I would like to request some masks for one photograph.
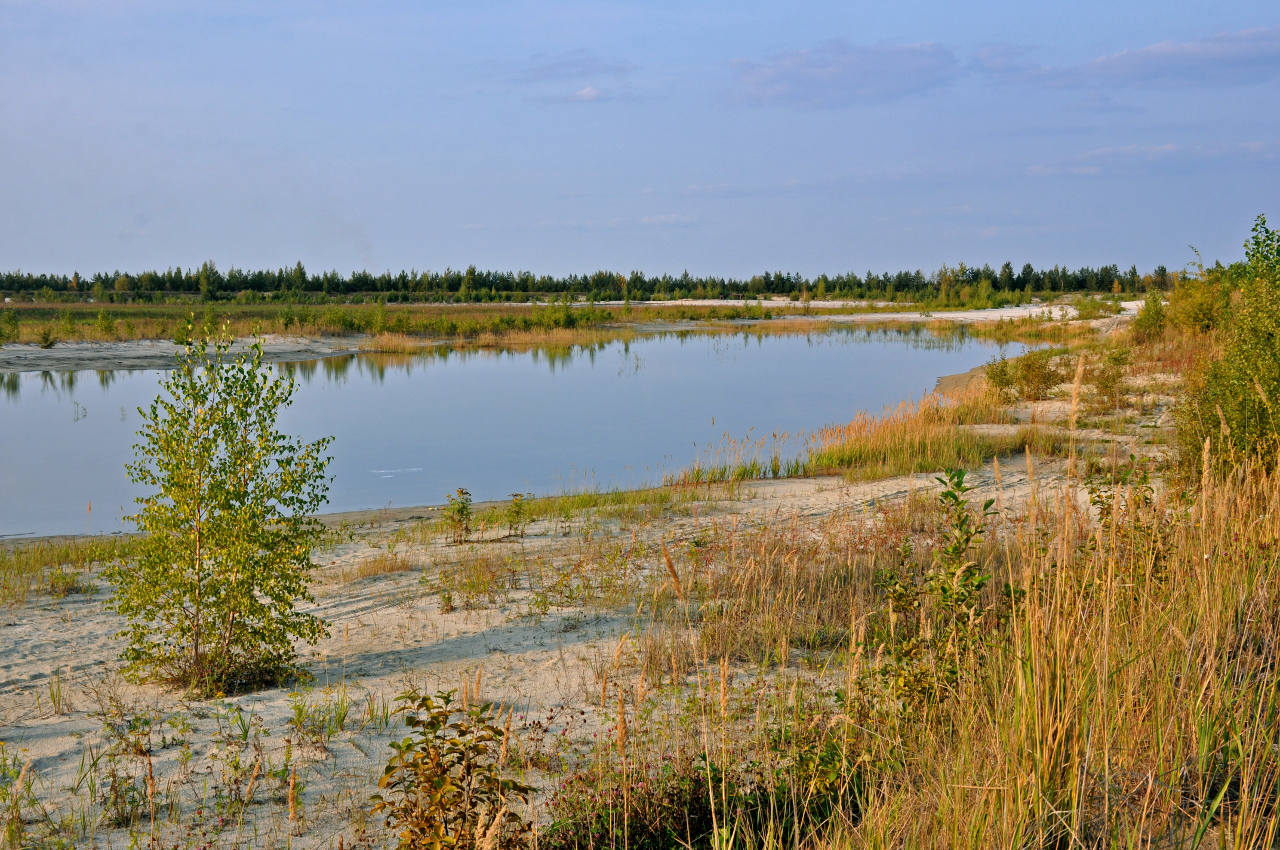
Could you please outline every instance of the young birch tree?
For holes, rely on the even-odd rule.
[[[126,467],[131,481],[147,489],[132,520],[141,533],[137,559],[113,568],[107,576],[115,588],[111,604],[130,624],[121,634],[129,640],[124,657],[132,673],[165,680],[203,694],[242,691],[278,683],[295,671],[295,641],[315,642],[326,632],[321,619],[298,608],[310,599],[311,552],[323,529],[313,516],[326,500],[329,437],[306,443],[277,430],[277,417],[292,401],[296,385],[292,377],[277,376],[262,363],[262,348],[255,344],[248,355],[230,357],[230,342],[191,341],[149,408],[139,410],[143,418],[133,462]]]

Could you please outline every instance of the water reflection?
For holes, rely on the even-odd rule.
[[[556,344],[513,347],[455,348],[443,344],[426,347],[413,353],[367,352],[274,364],[277,370],[310,384],[319,374],[327,382],[343,384],[354,365],[358,374],[381,384],[391,371],[407,374],[444,363],[526,357],[555,374],[581,358],[594,365],[598,355],[616,346],[626,360],[630,358],[632,342],[645,340],[672,341],[683,346],[713,340],[713,351],[730,354],[736,346],[764,346],[769,339],[784,337],[802,340],[814,348],[881,342],[901,343],[915,350],[956,352],[975,340],[963,325],[897,324],[891,327],[875,327],[810,320],[797,320],[783,328],[748,322],[714,328],[697,327],[647,331],[631,336],[569,344]],[[39,371],[41,392],[57,395],[74,393],[79,371]],[[17,373],[0,374],[0,386],[6,399],[15,400],[21,395],[22,381]],[[122,374],[132,374],[135,370],[93,369],[99,386],[106,390]],[[642,367],[637,357],[627,371],[633,374]],[[814,326],[805,328],[800,321]]]
[[[940,374],[962,372],[991,359],[996,348],[959,332],[942,334],[922,326],[890,329],[835,325],[794,322],[785,334],[747,325],[632,333],[625,338],[555,346],[453,350],[440,346],[409,354],[360,354],[277,365],[281,372],[298,377],[299,392],[280,427],[305,439],[335,435],[330,510],[437,503],[458,487],[467,487],[477,499],[504,498],[512,492],[550,493],[591,483],[604,487],[639,486],[686,467],[711,448],[727,445],[753,446],[763,437],[770,457],[798,435],[928,391]],[[165,374],[160,370],[0,374],[0,482],[0,534],[85,532],[84,503],[93,501],[93,531],[118,531],[137,494],[123,473],[140,425],[137,408],[151,403]]]
[[[654,331],[614,340],[599,340],[581,343],[511,347],[455,348],[445,345],[427,347],[415,352],[366,352],[334,356],[323,359],[276,364],[279,370],[309,384],[319,372],[327,381],[341,383],[354,365],[359,375],[380,383],[392,372],[408,375],[417,370],[448,363],[464,363],[475,360],[500,360],[526,357],[555,374],[581,359],[594,366],[599,355],[615,347],[632,363],[627,371],[633,374],[641,368],[640,358],[631,358],[633,343],[637,341],[670,341],[683,346],[710,342],[714,351],[725,354],[748,346],[763,347],[771,339],[784,336],[802,340],[809,346],[815,348],[890,342],[905,345],[914,350],[956,352],[975,340],[963,326],[931,327],[921,324],[898,325],[888,328],[816,323],[812,329],[782,331],[750,325],[710,330],[701,328]]]

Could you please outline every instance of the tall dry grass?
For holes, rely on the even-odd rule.
[[[589,832],[571,807],[609,814],[591,821],[598,837],[574,847],[652,846],[636,837],[657,834],[643,816],[655,805],[642,790],[711,805],[678,839],[694,846],[908,848],[1274,847],[1280,827],[1280,471],[1246,467],[1221,478],[1206,474],[1197,494],[1155,493],[1133,469],[1120,468],[1105,482],[1042,482],[1021,509],[1001,512],[965,553],[989,578],[959,631],[929,576],[951,534],[942,512],[916,501],[916,509],[848,513],[745,531],[726,524],[703,532],[697,545],[671,548],[668,565],[658,567],[634,657],[605,676],[605,685],[641,678],[628,689],[627,748],[613,747],[563,786],[548,847]],[[631,787],[624,796],[607,793],[624,779]],[[958,644],[941,641],[945,634],[971,634]],[[960,659],[954,675],[943,662]]]
[[[824,428],[812,434],[803,470],[807,474],[843,473],[851,478],[864,480],[917,472],[930,472],[949,467],[975,467],[995,456],[1023,449],[1029,445],[1043,452],[1056,451],[1058,443],[1050,433],[1029,427],[1008,432],[972,429],[977,424],[1008,424],[1012,419],[998,398],[979,382],[952,396],[934,393],[915,402],[905,401],[880,414],[860,413],[846,424]]]

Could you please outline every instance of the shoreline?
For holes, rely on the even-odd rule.
[[[16,343],[0,346],[0,374],[40,371],[63,371],[168,368],[185,347],[170,340],[151,339],[114,342],[75,341],[58,343],[47,349],[28,343]],[[311,337],[267,335],[262,337],[264,362],[289,362],[314,359],[357,352],[358,337]],[[231,352],[237,354],[248,350],[252,343],[251,338],[243,337],[233,341]]]
[[[112,342],[75,341],[58,343],[47,349],[28,343],[0,344],[0,374],[53,371],[160,369],[169,367],[184,347],[170,340],[149,339]],[[935,322],[970,324],[995,321],[1014,321],[1051,315],[1054,319],[1074,318],[1074,308],[1068,305],[1028,305],[1017,307],[948,311],[935,314],[929,311],[907,311],[785,316],[786,320],[806,319],[836,323]],[[366,335],[308,337],[271,334],[263,337],[264,362],[295,362],[358,353]],[[1123,303],[1124,312],[1094,322],[1108,322],[1135,314],[1141,301]],[[232,344],[232,354],[248,350],[251,338],[239,337]],[[451,344],[451,340],[424,338],[422,344]],[[701,305],[705,302],[669,302],[675,304]],[[847,302],[828,302],[835,306],[847,306]],[[623,322],[619,327],[642,327]],[[810,304],[818,309],[828,301]],[[734,306],[740,302],[724,302]]]

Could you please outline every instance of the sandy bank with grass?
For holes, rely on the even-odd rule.
[[[47,349],[33,344],[12,344],[0,346],[0,374],[33,371],[66,371],[90,369],[157,369],[171,367],[183,347],[171,340],[131,340],[112,342],[61,342]],[[349,353],[356,351],[357,339],[352,337],[313,337],[268,335],[262,338],[264,360],[271,362],[292,362]],[[233,353],[244,351],[251,345],[252,339],[242,338],[233,343]]]

